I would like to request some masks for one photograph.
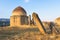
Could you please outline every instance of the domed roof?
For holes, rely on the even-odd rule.
[[[26,15],[26,11],[23,9],[25,8],[23,8],[19,6],[17,7],[13,10],[12,15]]]
[[[56,21],[60,21],[60,17],[59,17],[54,20]]]
[[[60,20],[60,17],[59,17],[57,18],[56,19],[56,20]]]
[[[55,19],[55,24],[56,22],[59,26],[60,24],[60,17],[59,17]]]

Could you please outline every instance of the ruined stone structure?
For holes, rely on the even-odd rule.
[[[12,13],[12,16],[10,18],[10,26],[13,27],[11,26],[16,27],[14,26],[20,27],[24,27],[30,25],[30,23],[31,19],[29,15],[28,17],[27,14],[25,10],[21,7],[20,6],[16,8],[15,8]]]
[[[14,9],[10,18],[10,27],[26,27],[24,28],[29,27],[38,27],[41,33],[44,34],[47,32],[49,33],[52,32],[52,28],[54,25],[53,24],[55,23],[51,22],[46,22],[42,23],[42,22],[38,16],[39,15],[34,12],[32,15],[32,20],[30,15],[28,16],[27,17],[27,12],[23,9],[25,8],[23,8],[19,6],[20,7],[18,7]],[[60,24],[60,23],[59,19],[60,20],[58,17],[59,20],[56,20],[56,23],[59,24]],[[55,26],[54,28],[56,29]],[[58,21],[58,22],[57,23],[57,21]],[[46,30],[47,30],[47,31],[46,32]]]
[[[27,12],[21,7],[20,6],[14,9],[10,18],[10,27],[38,27],[41,33],[44,34],[45,34],[46,30],[45,32],[45,28],[43,24],[42,23],[42,22],[38,16],[39,15],[34,12],[32,15],[32,19],[31,21],[31,16],[29,16],[31,15],[27,16]],[[47,27],[49,29],[50,29],[48,24]],[[45,22],[44,24],[46,24]]]

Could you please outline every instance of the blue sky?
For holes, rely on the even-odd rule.
[[[39,16],[42,21],[51,21],[56,20],[54,19],[60,16],[60,0],[0,0],[0,18],[10,18],[10,17],[12,13],[13,9],[19,6],[21,6],[26,10],[27,14],[28,15],[32,15],[33,12],[36,12]]]

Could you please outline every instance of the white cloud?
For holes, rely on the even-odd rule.
[[[23,0],[27,3],[30,1],[28,0]]]

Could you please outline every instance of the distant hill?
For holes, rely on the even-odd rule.
[[[10,21],[10,19],[6,18],[0,18],[0,21]]]
[[[0,18],[0,24],[1,28],[3,26],[9,26],[10,24],[10,19],[4,18]]]

